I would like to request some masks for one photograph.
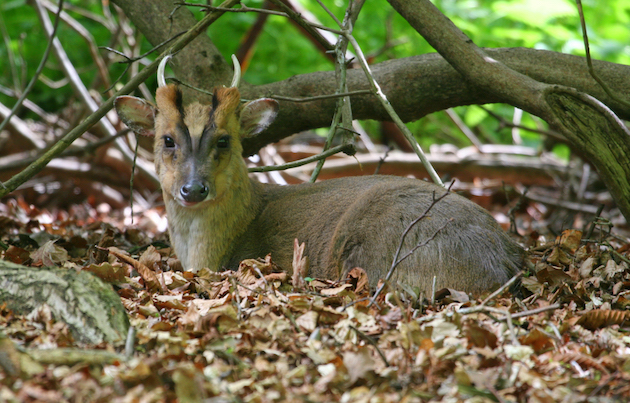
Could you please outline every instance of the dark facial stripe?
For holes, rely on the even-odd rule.
[[[185,115],[184,112],[183,102],[183,98],[181,90],[178,87],[175,92],[175,98],[174,102],[177,109],[182,120],[183,120]]]
[[[212,107],[213,112],[218,107],[219,101],[216,94],[216,90],[214,94],[213,92]]]
[[[216,130],[216,126],[212,118],[212,111],[210,114],[210,119],[205,125],[201,135],[200,141],[199,150],[206,150],[210,147],[210,143]]]
[[[177,131],[182,134],[182,136],[186,144],[186,149],[191,151],[192,153],[192,141],[188,128],[183,122],[183,116],[182,114],[182,119],[181,121],[177,123],[176,128]]]

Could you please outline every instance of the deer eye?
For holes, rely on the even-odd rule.
[[[226,149],[229,147],[230,141],[230,137],[226,135],[220,137],[217,142],[217,148],[222,149]]]
[[[174,139],[170,136],[164,136],[163,139],[165,148],[175,148],[175,143]]]

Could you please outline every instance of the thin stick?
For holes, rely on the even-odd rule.
[[[499,295],[505,290],[523,276],[523,272],[519,272],[514,276],[507,282],[505,283],[491,294],[485,299],[481,302],[481,305],[484,305]]]
[[[350,97],[345,96],[338,99],[337,102],[335,115],[324,146],[324,150],[328,149],[332,144],[334,136],[337,134],[339,128],[351,128],[353,120]],[[340,34],[335,46],[335,74],[337,82],[337,93],[343,93],[348,92],[347,77],[347,64],[346,53],[348,45],[348,38],[344,35]],[[320,5],[345,32],[352,32],[354,23],[363,4],[363,0],[349,1],[342,24],[334,15],[320,0],[317,0]],[[324,164],[325,160],[321,159],[317,164],[312,173],[310,181],[315,182]],[[341,134],[342,142],[347,144],[352,143],[352,137],[345,134]],[[340,121],[342,127],[337,127]]]
[[[272,4],[285,12],[287,16],[303,29],[327,51],[333,51],[334,47],[317,29],[325,29],[319,25],[321,24],[312,24],[289,6],[281,0],[270,0]]]
[[[390,365],[384,354],[378,346],[378,343],[371,337],[366,334],[355,327],[351,325],[348,326],[361,338],[366,341],[374,347],[382,360],[387,367],[391,366]]]
[[[61,13],[63,9],[63,4],[64,0],[60,0],[53,27],[48,43],[41,61],[32,78],[17,101],[7,117],[0,123],[0,131],[1,133],[11,118],[21,106],[41,74],[50,54],[54,41],[56,38],[56,34],[61,18]],[[6,189],[4,184],[0,181],[0,186]]]
[[[361,66],[363,69],[373,91],[392,119],[403,133],[410,144],[422,162],[429,175],[435,183],[441,186],[444,186],[436,171],[430,163],[409,129],[398,115],[374,78],[372,74],[366,59],[359,45],[353,36],[349,34],[346,34],[356,53]]]
[[[130,209],[131,225],[135,224],[134,223],[133,199],[134,182],[136,165],[137,157],[138,156],[139,142],[138,135],[135,135],[136,143],[135,147],[133,160],[131,169],[130,182]]]
[[[520,312],[511,314],[511,318],[514,319],[533,315],[544,312],[561,308],[561,304],[553,304],[545,307],[542,307],[530,310]]]
[[[288,97],[277,95],[271,95],[268,97],[279,100],[299,103],[302,102],[309,102],[327,99],[337,98],[349,96],[359,95],[363,95],[372,94],[372,91],[368,90],[359,90],[353,91],[331,94],[309,97],[301,98],[296,98]]]
[[[503,117],[499,115],[487,108],[480,105],[476,105],[481,109],[497,120],[502,128],[517,128],[521,130],[525,130],[534,133],[545,135],[552,138],[564,143],[568,142],[566,138],[560,134],[551,130],[543,130],[522,125],[516,125],[513,123],[504,119]]]
[[[288,163],[280,165],[276,165],[259,167],[253,167],[248,169],[249,172],[268,172],[273,171],[284,170],[301,166],[305,165],[309,163],[324,159],[337,153],[345,151],[349,148],[349,145],[344,144],[334,147],[314,156],[309,157]]]
[[[399,264],[417,250],[419,247],[424,246],[434,239],[437,234],[444,229],[446,225],[452,221],[452,219],[448,220],[429,237],[422,242],[419,242],[401,258],[399,257],[407,235],[416,224],[426,217],[429,212],[436,204],[451,192],[446,191],[436,199],[434,191],[431,203],[420,216],[410,223],[402,233],[398,246],[393,258],[392,264],[382,284],[376,291],[372,297],[369,306],[371,306],[388,283],[396,268]]]
[[[242,12],[255,12],[259,13],[286,17],[290,18],[289,13],[265,9],[257,8],[251,8],[246,6],[242,4],[240,8],[231,8],[220,6],[216,7],[207,5],[182,2],[177,2],[173,4],[180,5],[198,7],[206,9],[212,11],[216,11],[237,13]],[[315,28],[324,30],[341,35],[342,32],[325,26],[307,21],[302,19],[307,24]]]
[[[590,53],[590,49],[584,15],[581,0],[576,0],[577,5],[582,29],[587,63],[589,72],[595,81],[599,84],[609,97],[618,102],[622,104],[626,107],[630,107],[630,102],[617,97],[608,86],[595,72],[593,67]]]
[[[127,134],[131,129],[125,128],[113,136],[109,136],[90,143],[80,148],[68,148],[54,158],[58,158],[78,156],[82,156],[91,153],[98,148],[117,139],[117,138]],[[14,169],[24,167],[37,160],[43,153],[37,153],[32,156],[34,149],[30,152],[25,152],[20,155],[25,155],[24,158],[20,158],[19,160],[14,160],[8,163],[0,165],[0,172]],[[0,160],[1,160],[7,157],[1,157]]]

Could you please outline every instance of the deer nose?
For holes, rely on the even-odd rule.
[[[205,200],[208,195],[209,191],[209,187],[205,182],[201,181],[190,181],[181,187],[180,192],[181,195],[184,200],[189,203],[197,203]]]

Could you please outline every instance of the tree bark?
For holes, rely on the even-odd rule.
[[[127,314],[118,296],[110,286],[88,272],[54,268],[37,268],[23,266],[0,260],[0,303],[7,303],[8,308],[20,313],[27,313],[45,304],[49,306],[56,320],[65,322],[78,342],[89,344],[98,344],[104,341],[119,345],[124,343],[129,326]]]

